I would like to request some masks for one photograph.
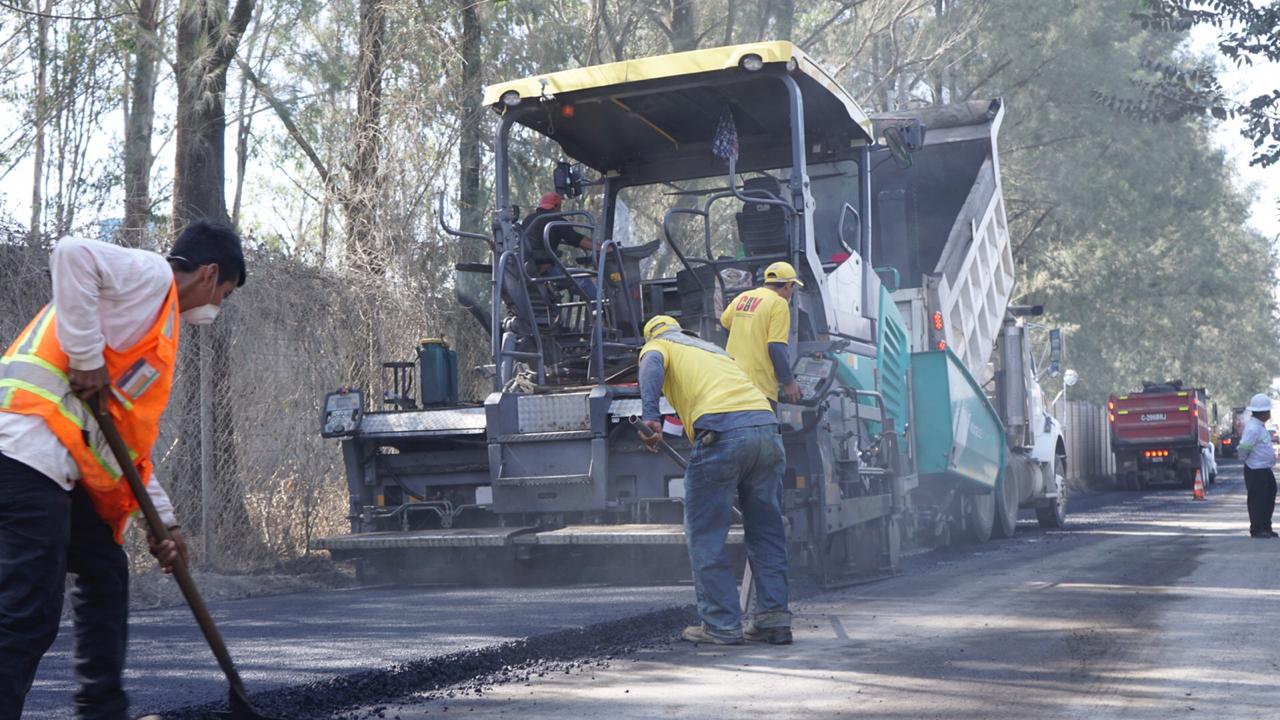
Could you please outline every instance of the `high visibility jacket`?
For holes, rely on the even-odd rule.
[[[761,287],[740,294],[725,309],[720,319],[722,326],[730,331],[726,349],[766,397],[776,402],[778,398],[778,381],[769,351],[769,343],[788,344],[791,322],[789,303],[771,288]]]
[[[80,472],[80,484],[88,493],[99,515],[113,529],[117,543],[123,543],[123,533],[129,518],[139,506],[88,405],[73,393],[68,378],[70,363],[57,338],[55,311],[51,303],[38,313],[0,359],[0,412],[41,416],[72,457]],[[113,382],[108,409],[145,484],[150,482],[152,471],[150,453],[159,431],[159,421],[169,399],[177,356],[179,330],[177,284],[173,284],[152,328],[137,342],[125,351],[104,348],[105,367]]]
[[[654,350],[661,355],[665,372],[663,393],[682,421],[687,437],[692,441],[695,436],[695,424],[702,415],[750,411],[772,412],[772,407],[768,400],[754,385],[734,359],[716,345],[672,331],[650,340],[641,350],[641,357]]]

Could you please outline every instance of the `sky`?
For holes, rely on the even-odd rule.
[[[1252,187],[1256,195],[1249,224],[1280,245],[1280,165],[1262,168],[1249,165],[1252,149],[1251,142],[1240,135],[1242,121],[1230,120],[1220,124],[1215,134],[1218,144],[1224,149],[1238,173],[1237,177],[1243,186]],[[1244,100],[1273,91],[1280,74],[1280,64],[1264,63],[1242,68],[1224,66],[1220,76],[1224,90],[1232,97]],[[1191,32],[1190,47],[1193,52],[1214,53],[1217,29],[1201,25]]]

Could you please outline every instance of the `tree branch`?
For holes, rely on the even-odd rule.
[[[252,19],[255,4],[255,0],[237,0],[236,4],[229,19],[226,34],[219,45],[215,58],[214,67],[223,68],[229,66],[237,50],[240,40]]]
[[[0,0],[0,7],[28,16],[56,20],[81,21],[105,21],[117,19],[131,15],[131,12],[123,12],[109,15],[87,16],[62,15],[29,10],[14,5],[4,1]]]
[[[258,77],[249,65],[236,55],[234,59],[241,71],[254,87],[255,91],[271,106],[291,137],[312,163],[327,188],[336,195],[340,192],[336,179],[297,125],[286,107]]]

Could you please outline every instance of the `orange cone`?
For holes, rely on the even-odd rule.
[[[1198,469],[1194,478],[1193,493],[1193,500],[1200,501],[1206,500],[1206,497],[1201,473]]]

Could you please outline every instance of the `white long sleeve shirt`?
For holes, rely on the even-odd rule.
[[[1274,467],[1276,463],[1275,447],[1272,442],[1270,434],[1264,422],[1255,417],[1249,417],[1247,421],[1239,443],[1239,450],[1243,454],[1245,467],[1252,469],[1265,469]]]
[[[104,366],[103,347],[124,351],[142,339],[154,324],[174,277],[168,262],[159,254],[70,236],[56,243],[50,259],[57,337],[74,370],[90,370]],[[74,459],[40,417],[0,412],[0,454],[33,468],[69,492],[81,476]],[[172,504],[154,474],[147,486],[148,493],[166,525],[176,525]]]

